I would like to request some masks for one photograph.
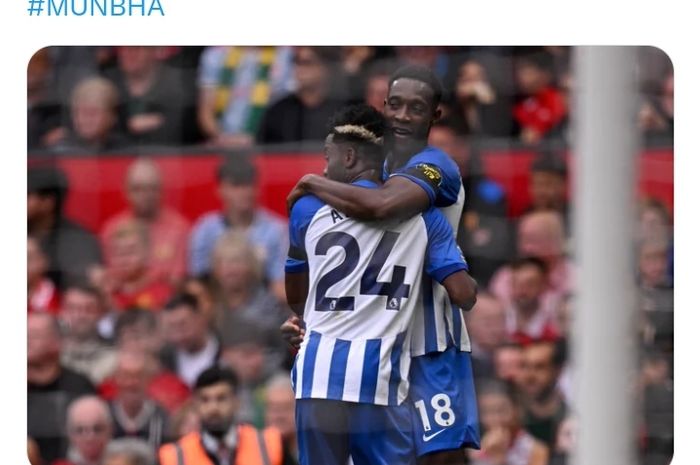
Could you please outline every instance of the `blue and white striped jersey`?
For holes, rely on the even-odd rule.
[[[441,282],[452,273],[468,269],[454,239],[452,229],[444,216],[435,207],[408,220],[370,223],[356,221],[343,215],[313,196],[305,196],[295,204],[290,215],[290,252],[286,267],[286,273],[309,271],[309,293],[304,311],[306,334],[296,359],[292,375],[296,398],[316,398],[399,406],[407,396],[410,362],[410,328],[415,315],[424,271],[434,280]],[[377,188],[375,184],[364,180],[354,184],[368,188]]]
[[[412,329],[411,352],[414,357],[433,352],[441,352],[454,345],[463,351],[472,351],[461,309],[451,303],[446,291],[438,282],[424,277],[419,304],[421,305],[422,317],[418,316]],[[391,173],[388,172],[386,163],[383,175],[385,179],[395,176],[402,176],[416,183],[426,191],[432,205],[439,208],[449,221],[455,238],[466,198],[458,166],[444,151],[428,145],[424,150],[410,158],[406,164]]]

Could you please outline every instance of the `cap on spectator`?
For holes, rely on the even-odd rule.
[[[533,162],[531,166],[531,172],[541,172],[555,174],[565,178],[568,172],[568,168],[564,158],[551,152],[542,152]]]
[[[235,157],[231,156],[219,167],[217,175],[219,182],[227,182],[234,185],[251,185],[255,183],[257,179],[257,170],[252,160],[251,156],[245,156]]]

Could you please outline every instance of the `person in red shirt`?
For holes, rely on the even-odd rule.
[[[155,314],[139,308],[120,313],[115,326],[115,337],[117,348],[121,351],[130,351],[145,354],[149,365],[149,372],[150,376],[147,386],[147,395],[166,409],[169,414],[173,414],[177,411],[188,401],[191,393],[189,387],[174,373],[164,368],[159,361],[157,356],[163,345],[160,329]],[[117,396],[118,387],[113,376],[103,382],[98,388],[98,392],[103,399],[110,401]]]
[[[551,56],[545,52],[537,52],[519,57],[516,62],[515,71],[517,87],[522,96],[519,102],[514,107],[513,114],[519,127],[521,141],[527,144],[535,144],[559,127],[567,115],[567,108],[564,96],[552,83],[553,79],[553,61]]]
[[[48,268],[48,260],[41,248],[37,240],[30,235],[27,240],[27,273],[28,295],[28,313],[35,312],[47,312],[57,316],[60,305],[60,296],[58,290],[54,284],[46,275]]]
[[[125,182],[125,191],[128,207],[109,219],[105,224],[100,234],[102,245],[107,261],[111,260],[110,251],[107,246],[108,240],[118,228],[134,220],[138,220],[147,226],[150,239],[149,246],[149,270],[155,279],[161,279],[176,284],[184,278],[186,270],[187,244],[189,228],[189,222],[175,210],[162,204],[162,182],[160,170],[152,160],[141,158],[133,162],[128,169]]]
[[[170,296],[172,291],[170,284],[151,273],[149,265],[149,244],[151,243],[146,226],[136,220],[121,224],[108,238],[109,260],[107,264],[107,282],[110,289],[112,303],[119,311],[135,307],[151,310],[160,310]]]

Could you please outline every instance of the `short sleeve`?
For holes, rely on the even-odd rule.
[[[316,213],[324,204],[314,196],[307,195],[298,200],[293,207],[290,214],[289,223],[289,247],[285,267],[285,273],[298,273],[308,270],[307,256],[305,246],[305,237],[307,229]]]
[[[441,207],[452,205],[457,201],[462,184],[461,177],[457,165],[445,152],[432,147],[428,147],[411,158],[406,165],[394,172],[389,177],[402,176],[418,184],[426,193],[430,200],[430,205]]]
[[[468,271],[468,267],[462,253],[455,240],[452,229],[449,223],[442,213],[435,208],[432,208],[422,215],[428,232],[428,244],[426,250],[425,271],[435,280],[441,283],[450,275],[459,271]]]

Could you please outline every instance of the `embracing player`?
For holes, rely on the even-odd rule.
[[[409,465],[416,462],[413,434],[412,404],[407,403],[411,329],[416,312],[423,272],[442,283],[455,303],[468,307],[474,303],[476,289],[446,218],[435,207],[407,219],[361,222],[350,218],[310,194],[296,201],[290,213],[290,252],[286,267],[287,297],[291,307],[305,319],[307,332],[296,359],[292,376],[297,402],[296,417],[301,465],[345,465],[351,455],[355,465]],[[346,108],[335,116],[326,143],[326,177],[371,192],[379,188],[384,157],[381,143],[383,116],[367,105]]]
[[[430,127],[440,116],[439,104],[442,97],[442,87],[436,76],[427,67],[407,66],[396,71],[392,76],[384,110],[386,129],[384,148],[387,155],[383,171],[384,184],[377,189],[369,190],[316,175],[305,175],[288,197],[288,206],[292,205],[303,195],[311,193],[343,214],[355,219],[372,221],[407,219],[434,206],[440,208],[450,222],[455,236],[464,201],[464,193],[458,167],[446,153],[427,144]],[[413,322],[411,350],[412,355],[410,401],[414,409],[415,423],[422,426],[414,429],[417,450],[427,464],[460,463],[464,460],[463,447],[478,448],[480,442],[476,401],[471,365],[469,340],[460,308],[450,300],[444,287],[433,280],[424,279],[419,302],[422,312]]]

